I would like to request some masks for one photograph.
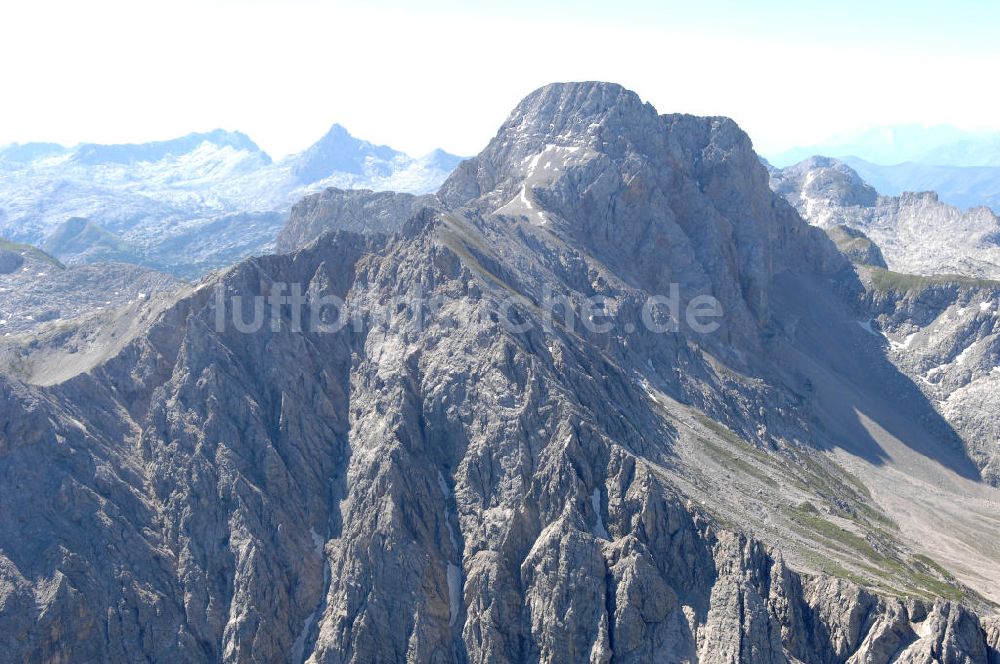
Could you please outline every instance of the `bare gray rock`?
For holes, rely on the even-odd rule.
[[[0,573],[0,638],[9,661],[608,662],[795,662],[986,661],[995,654],[995,628],[971,609],[989,611],[996,588],[981,578],[976,589],[917,557],[918,536],[895,527],[876,485],[839,466],[833,448],[850,450],[871,473],[891,464],[877,441],[854,426],[864,415],[920,451],[897,470],[900,489],[918,485],[914,473],[943,466],[964,471],[961,448],[941,450],[935,421],[904,437],[900,427],[936,412],[918,399],[890,401],[882,392],[907,381],[849,315],[866,290],[836,246],[773,192],[745,134],[727,119],[661,115],[619,85],[579,83],[550,85],[524,99],[480,157],[464,163],[440,191],[441,209],[421,209],[392,235],[330,232],[291,254],[250,259],[170,297],[142,304],[103,326],[71,371],[41,386],[32,373],[0,375],[0,483]],[[309,308],[299,323],[285,304],[253,334],[227,321],[234,298],[268,297],[295,282],[313,303],[339,297],[352,323],[334,333],[317,328],[332,312]],[[643,325],[643,303],[677,283],[684,305],[699,295],[715,296],[726,310],[716,331],[703,334],[686,325],[660,334]],[[601,294],[615,324],[608,330],[589,329],[581,297]],[[577,317],[545,320],[546,289]],[[43,365],[49,352],[28,349],[24,363]],[[984,518],[979,533],[996,542],[996,524]],[[499,313],[530,325],[506,326]]]
[[[863,233],[880,248],[890,269],[900,273],[930,275],[962,275],[979,278],[1000,279],[1000,245],[995,241],[1000,228],[1000,220],[989,208],[982,206],[965,210],[943,203],[934,192],[905,192],[897,196],[880,196],[847,165],[834,159],[814,157],[786,169],[771,169],[771,186],[795,207],[808,222],[825,229],[846,226]]]
[[[1000,411],[1000,342],[1000,282],[955,278],[922,278],[876,270],[866,274],[869,291],[867,300],[873,328],[883,337],[890,358],[923,391],[938,410],[962,435],[970,455],[982,472],[984,478],[995,485],[1000,483],[1000,423],[995,414]]]
[[[329,188],[321,192],[307,196],[293,206],[288,221],[277,237],[276,246],[277,252],[291,252],[306,245],[327,232],[338,230],[377,233],[390,233],[400,231],[407,220],[424,207],[436,208],[436,199],[433,195],[417,196],[411,194],[390,192],[375,192],[368,190],[344,190]]]
[[[13,248],[0,251],[9,255],[6,263],[11,269],[7,271],[0,269],[0,337],[35,332],[45,327],[52,328],[74,318],[125,305],[161,292],[175,290],[182,283],[172,277],[140,266],[118,263],[77,266],[68,268],[48,254],[28,245],[9,245]],[[0,252],[0,263],[5,260]]]
[[[847,256],[853,263],[887,269],[888,267],[880,248],[863,233],[856,229],[846,225],[839,225],[826,229],[827,233],[837,246],[839,250]]]

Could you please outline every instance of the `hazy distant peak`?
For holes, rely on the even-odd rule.
[[[464,158],[447,152],[440,149],[436,149],[418,159],[426,167],[439,169],[445,171],[452,171]]]
[[[306,150],[288,158],[292,164],[292,173],[301,184],[309,184],[323,179],[334,173],[343,173],[361,175],[365,173],[366,162],[370,159],[389,161],[406,157],[403,153],[383,145],[377,145],[353,136],[341,124],[334,124],[322,138]]]
[[[931,126],[908,124],[873,126],[859,131],[839,134],[816,144],[795,147],[780,153],[768,155],[769,161],[779,167],[786,167],[814,154],[822,154],[840,158],[855,157],[878,165],[892,165],[910,162],[939,165],[962,166],[991,166],[1000,165],[1000,134],[965,131],[949,125],[937,125]]]
[[[0,147],[0,161],[5,161],[17,163],[27,163],[41,158],[60,155],[69,152],[69,149],[57,143],[43,142],[31,142],[22,144],[14,143],[6,146]]]
[[[176,139],[135,144],[115,144],[107,145],[88,143],[81,144],[74,149],[74,161],[86,165],[109,164],[128,164],[140,162],[155,162],[171,156],[175,157],[193,152],[206,142],[221,148],[228,147],[260,156],[269,164],[271,159],[244,133],[216,129],[209,132],[195,132]]]

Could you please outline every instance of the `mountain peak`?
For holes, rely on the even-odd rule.
[[[361,140],[355,138],[344,126],[339,123],[334,123],[326,133],[321,140],[329,138],[350,138],[356,140]]]
[[[382,161],[391,161],[406,155],[385,145],[377,145],[355,137],[342,125],[335,123],[321,139],[303,152],[290,158],[292,162],[292,173],[301,184],[310,184],[327,178],[333,173],[344,173],[358,175],[364,174],[366,162],[371,158]]]
[[[206,142],[221,147],[229,147],[260,156],[269,164],[270,159],[246,134],[219,129],[206,132],[194,132],[175,139],[135,144],[102,144],[84,143],[76,147],[74,159],[78,163],[90,165],[109,164],[129,164],[139,162],[156,162],[168,157],[189,154]]]
[[[833,158],[821,156],[813,156],[785,169],[772,171],[771,180],[772,189],[786,197],[800,191],[809,199],[824,200],[840,206],[853,206],[872,207],[877,203],[878,193],[849,166],[841,161]]]
[[[0,147],[0,161],[7,161],[17,163],[28,163],[37,159],[65,154],[69,149],[57,143],[47,142],[30,142],[21,144],[17,143],[13,143],[9,145]]]
[[[623,129],[644,119],[653,121],[657,116],[656,110],[648,103],[643,103],[637,94],[617,84],[600,82],[571,82],[550,84],[536,90],[523,99],[516,107],[500,130],[498,137],[514,132],[523,136],[542,136],[548,139],[573,139],[578,141],[597,135],[600,128]]]

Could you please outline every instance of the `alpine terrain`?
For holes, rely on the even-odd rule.
[[[420,158],[352,137],[341,125],[334,125],[325,136],[305,151],[275,162],[243,133],[217,130],[154,143],[119,145],[82,144],[72,148],[40,143],[0,147],[0,237],[39,246],[66,264],[115,261],[137,263],[184,277],[195,277],[245,257],[270,251],[291,205],[308,192],[332,186],[425,193],[436,189],[460,160],[439,150]]]
[[[768,161],[779,167],[788,167],[818,154],[835,158],[849,166],[882,194],[894,196],[913,191],[933,191],[947,204],[964,208],[987,206],[1000,214],[1000,134],[989,132],[968,132],[949,126],[892,125],[872,127],[858,133],[845,135],[817,144],[768,155]]]
[[[808,222],[828,230],[843,226],[861,232],[881,249],[889,268],[897,272],[924,274],[956,274],[982,278],[1000,279],[1000,219],[988,207],[980,206],[965,210],[943,203],[933,191],[905,192],[897,196],[882,196],[846,163],[823,157],[814,157],[784,169],[771,169],[771,186],[793,205]]]
[[[776,192],[747,135],[730,119],[659,113],[632,92],[608,82],[549,84],[522,100],[479,156],[462,162],[432,196],[323,189],[295,205],[277,243],[283,254],[246,259],[202,280],[100,312],[4,338],[0,379],[0,660],[14,662],[622,662],[995,663],[1000,661],[1000,524],[995,406],[998,290],[986,279],[904,276],[909,252],[878,244],[874,223],[837,218],[847,238],[877,245],[849,255]],[[888,205],[864,191],[856,207]]]

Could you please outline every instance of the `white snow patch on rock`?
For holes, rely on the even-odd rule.
[[[461,570],[449,561],[447,569],[447,580],[449,592],[449,605],[450,611],[449,626],[454,627],[457,621],[460,609],[461,601]]]
[[[609,534],[605,527],[601,514],[601,493],[599,488],[595,488],[591,495],[591,502],[597,518],[594,528],[594,534],[601,539],[609,540],[611,539]]]

